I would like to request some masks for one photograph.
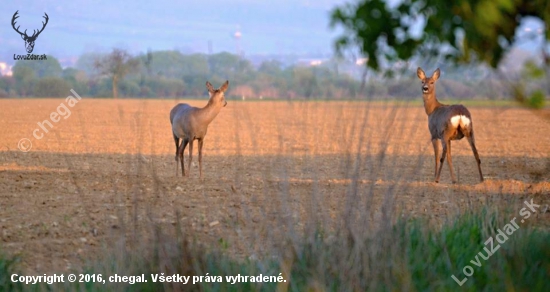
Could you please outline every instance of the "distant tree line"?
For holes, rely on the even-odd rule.
[[[74,67],[62,68],[58,60],[51,56],[42,61],[17,61],[12,69],[12,76],[0,76],[0,97],[66,97],[72,88],[82,96],[102,97],[161,98],[192,97],[202,97],[206,94],[205,83],[208,79],[212,84],[221,84],[227,79],[232,83],[228,94],[230,98],[247,99],[379,99],[385,98],[400,99],[419,98],[420,90],[414,71],[409,68],[396,78],[388,79],[376,74],[365,71],[362,77],[353,77],[349,67],[359,70],[354,62],[333,59],[316,66],[304,65],[283,66],[279,61],[267,61],[255,66],[248,60],[236,55],[224,52],[210,55],[202,54],[183,54],[178,51],[155,51],[133,56],[122,50],[116,49],[107,54],[87,53],[80,56]],[[495,80],[488,78],[487,71],[479,67],[458,67],[446,69],[447,74],[438,87],[438,93],[457,98],[507,98],[510,91]]]

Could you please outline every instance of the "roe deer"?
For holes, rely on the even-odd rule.
[[[459,140],[466,136],[476,160],[479,172],[480,181],[483,182],[483,177],[480,165],[481,163],[475,144],[473,127],[471,115],[467,108],[460,104],[454,105],[443,105],[436,99],[435,84],[440,75],[440,69],[436,69],[431,77],[426,77],[424,71],[419,67],[417,70],[417,76],[422,82],[423,100],[426,114],[428,115],[428,124],[434,149],[435,159],[435,182],[438,184],[446,155],[450,170],[453,184],[457,182],[453,170],[451,156],[451,140]],[[442,155],[439,161],[439,149],[438,140],[441,140],[442,148]]]
[[[189,175],[192,159],[193,141],[198,139],[198,146],[199,176],[202,180],[202,150],[205,136],[207,132],[207,127],[219,113],[222,107],[226,107],[227,103],[224,98],[224,92],[228,89],[229,81],[227,81],[218,89],[214,89],[211,84],[207,81],[206,86],[208,90],[210,98],[206,106],[202,108],[193,107],[187,104],[180,103],[173,108],[170,113],[170,119],[172,126],[172,131],[176,146],[176,154],[175,158],[176,162],[180,159],[183,177]],[[189,171],[185,173],[183,153],[188,143],[189,145],[189,158],[188,165]],[[183,140],[180,145],[180,139]]]

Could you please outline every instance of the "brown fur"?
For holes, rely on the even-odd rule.
[[[178,104],[170,111],[170,119],[172,126],[172,131],[176,146],[176,155],[175,160],[181,162],[182,176],[189,175],[185,173],[183,153],[189,143],[189,158],[188,165],[189,171],[191,166],[193,145],[194,140],[198,140],[199,168],[200,178],[202,178],[202,149],[208,126],[220,112],[221,108],[228,105],[224,98],[224,92],[228,89],[229,83],[227,80],[219,89],[214,89],[210,83],[206,81],[206,86],[209,92],[210,98],[206,106],[202,108],[193,107],[187,104]],[[179,140],[182,139],[181,146]]]
[[[436,69],[431,77],[426,77],[424,71],[419,67],[417,70],[417,75],[422,82],[423,98],[425,110],[428,117],[428,124],[434,149],[435,159],[435,183],[439,182],[441,171],[446,156],[447,159],[453,183],[456,183],[456,178],[453,171],[451,155],[451,140],[459,140],[465,137],[467,138],[476,160],[478,166],[480,181],[483,182],[483,177],[480,165],[481,163],[475,144],[472,118],[470,113],[467,108],[462,105],[443,105],[436,99],[435,84],[440,75],[440,69]],[[452,124],[451,119],[458,116],[464,116],[469,120],[467,124],[459,121],[457,125]],[[439,141],[441,141],[442,147],[442,154],[439,159]]]

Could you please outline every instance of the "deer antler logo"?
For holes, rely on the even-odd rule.
[[[33,35],[29,36],[28,36],[26,32],[27,30],[23,33],[19,31],[19,25],[17,28],[15,27],[16,23],[16,19],[19,17],[18,12],[19,11],[16,11],[13,16],[12,21],[11,21],[13,29],[20,34],[22,38],[25,42],[25,46],[28,53],[32,53],[34,48],[35,42],[37,38],[47,25],[49,19],[48,14],[44,13],[45,22],[41,22],[43,23],[43,25],[42,29],[38,30],[39,31],[33,30]]]

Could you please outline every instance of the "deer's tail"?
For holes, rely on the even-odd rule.
[[[470,128],[471,123],[471,119],[468,117],[464,115],[456,115],[451,118],[451,122],[454,127],[459,127],[466,129],[466,128]]]

